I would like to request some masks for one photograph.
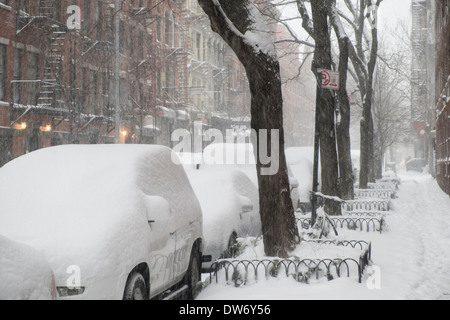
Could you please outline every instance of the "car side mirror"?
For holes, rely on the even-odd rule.
[[[145,196],[145,200],[147,215],[147,219],[149,223],[153,223],[165,220],[167,220],[171,214],[171,209],[170,204],[165,198],[158,196]]]
[[[241,212],[242,213],[248,213],[252,212],[254,208],[253,205],[244,205],[243,207],[242,205]]]
[[[298,188],[299,186],[299,181],[295,178],[290,177],[289,180],[290,180],[290,184],[292,189],[294,188]]]

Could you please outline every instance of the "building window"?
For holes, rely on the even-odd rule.
[[[165,38],[165,43],[167,46],[174,47],[174,21],[171,12],[166,12],[165,17],[165,34],[166,40]]]
[[[2,102],[5,98],[6,77],[6,46],[0,44],[0,99]]]
[[[90,109],[89,111],[91,115],[95,115],[96,114],[97,102],[97,72],[92,70],[91,69],[89,76],[89,99]]]
[[[12,149],[12,136],[6,135],[0,135],[0,168],[7,163],[13,159],[11,151]]]
[[[24,12],[28,12],[28,5],[27,0],[18,0],[17,7],[19,8],[17,9]]]
[[[21,66],[22,50],[15,47],[14,52],[14,77],[13,77],[15,81],[21,80]],[[20,88],[20,83],[14,83],[12,87],[12,98],[14,103],[20,103],[20,92],[21,92]]]
[[[90,7],[91,1],[89,0],[84,0],[84,17],[83,24],[84,30],[85,32],[89,32],[90,28]]]
[[[159,43],[161,40],[161,21],[159,20],[157,20],[156,25],[156,38]]]
[[[27,76],[28,80],[38,80],[38,67],[39,58],[38,54],[28,52],[28,61]],[[37,103],[39,87],[38,83],[30,83],[28,84],[28,88],[27,101],[28,105],[37,105]]]
[[[201,35],[200,33],[196,33],[196,56],[197,60],[201,60]]]

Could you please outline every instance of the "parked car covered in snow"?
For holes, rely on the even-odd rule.
[[[197,161],[197,163],[203,163],[199,166],[204,169],[212,168],[216,171],[229,171],[232,169],[238,170],[245,173],[258,189],[258,181],[256,167],[256,162],[253,149],[253,145],[248,143],[214,143],[206,147],[202,155],[195,155],[192,161]],[[299,206],[300,195],[299,192],[299,181],[293,174],[288,163],[288,173],[291,189],[290,191],[293,204],[295,211]],[[189,159],[193,155],[185,154],[184,159],[184,163],[188,163]]]
[[[261,222],[259,212],[259,199],[258,190],[251,180],[242,172],[238,170],[216,170],[212,167],[206,168],[201,168],[198,170],[188,167],[186,171],[195,192],[200,202],[202,208],[204,220],[204,259],[202,268],[205,272],[210,269],[215,260],[222,257],[232,257],[234,246],[238,238],[247,236],[256,237],[261,236]]]
[[[310,211],[310,194],[312,190],[313,172],[314,150],[312,147],[293,147],[286,150],[286,159],[293,176],[298,182],[299,202],[300,202],[299,206],[302,211]]]
[[[418,158],[413,158],[415,159],[411,159],[406,162],[406,167],[407,171],[423,172],[424,169],[426,165],[427,164],[426,159]]]
[[[52,270],[45,258],[39,252],[32,248],[22,244],[12,241],[0,235],[0,300],[56,300],[57,296],[55,282]]]
[[[202,251],[202,217],[201,208],[182,166],[173,163],[171,149],[157,146],[113,145],[78,146],[73,145],[43,149],[21,157],[7,164],[0,172],[0,233],[10,238],[27,244],[43,253],[54,271],[58,292],[61,298],[80,299],[139,299],[154,298],[177,285],[188,284],[191,298],[195,293],[200,274]]]

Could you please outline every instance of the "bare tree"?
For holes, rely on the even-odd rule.
[[[290,196],[290,191],[284,148],[284,137],[280,67],[276,55],[272,37],[267,31],[267,25],[255,3],[250,0],[199,0],[199,4],[210,18],[212,30],[219,34],[234,51],[245,68],[249,81],[252,100],[251,105],[251,126],[257,133],[255,151],[259,184],[261,216],[265,250],[267,255],[274,256],[287,257],[289,252],[300,242],[294,214],[294,210]],[[261,158],[257,148],[261,141],[260,130],[269,130],[269,142],[273,131],[278,132],[278,150],[273,150],[270,143],[266,144],[268,151],[273,155],[278,153],[279,171],[273,175],[264,175],[263,172],[267,166]]]
[[[409,138],[411,129],[410,122],[411,124],[410,99],[410,80],[405,74],[402,67],[408,59],[403,51],[396,50],[396,54],[389,55],[383,50],[382,54],[386,57],[382,59],[383,63],[378,64],[376,74],[374,81],[374,102],[373,106],[375,125],[375,129],[377,137],[377,142],[375,145],[376,152],[375,163],[375,178],[381,178],[382,174],[383,157],[389,148],[398,143],[402,143]]]
[[[355,35],[355,44],[350,45],[349,49],[350,59],[354,68],[355,72],[351,73],[358,84],[363,104],[363,109],[361,123],[361,153],[360,188],[367,188],[368,183],[374,181],[374,158],[375,154],[374,149],[375,138],[374,133],[374,124],[372,108],[373,102],[373,88],[374,74],[378,56],[378,46],[377,11],[383,0],[344,0],[345,4],[352,17],[352,19],[341,12],[338,13],[354,31]],[[368,24],[371,29],[370,35],[367,34]]]
[[[336,133],[335,120],[336,100],[331,90],[323,90],[320,99],[320,128],[319,126],[322,186],[322,193],[331,196],[340,196],[339,191],[339,175],[338,156],[336,146]],[[303,20],[303,27],[308,34],[314,39],[315,43],[314,61],[312,67],[315,74],[319,68],[331,70],[333,64],[331,46],[331,40],[329,31],[328,14],[329,10],[327,1],[323,0],[317,0],[311,1],[311,5],[312,19],[303,0],[297,0],[298,8]],[[340,205],[332,200],[325,200],[325,211],[330,214],[340,214]]]
[[[354,187],[353,168],[351,154],[350,125],[350,107],[349,96],[347,90],[347,83],[349,59],[349,54],[350,40],[344,30],[336,5],[336,0],[329,0],[329,11],[330,21],[336,34],[339,46],[339,59],[340,87],[338,93],[338,100],[339,120],[337,123],[337,142],[339,157],[340,181],[340,190],[341,198],[345,200],[354,200]]]

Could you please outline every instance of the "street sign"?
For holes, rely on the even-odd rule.
[[[426,137],[426,122],[424,121],[415,121],[413,124],[415,130],[417,134],[417,138],[422,139]]]
[[[340,77],[340,73],[336,71],[329,70],[323,69],[317,69],[317,73],[318,72],[322,74],[322,88],[324,89],[339,90],[340,83],[339,81]]]

